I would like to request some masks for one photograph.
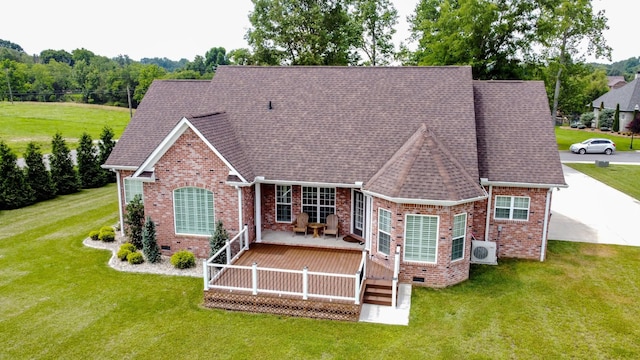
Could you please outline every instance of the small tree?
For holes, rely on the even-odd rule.
[[[600,129],[606,128],[611,129],[612,125],[613,125],[614,119],[615,110],[609,109],[605,109],[600,112],[598,125]]]
[[[26,206],[35,202],[35,196],[33,191],[26,180],[24,172],[17,166],[17,157],[4,141],[0,141],[0,210],[14,209]]]
[[[618,104],[617,103],[614,115],[612,130],[615,132],[619,132],[619,125],[620,109],[620,105]]]
[[[229,234],[224,227],[222,220],[217,220],[215,225],[215,229],[213,235],[209,238],[210,248],[210,257],[217,253],[221,248],[225,246],[226,242],[229,238]],[[213,259],[215,263],[221,264],[226,262],[226,257],[220,257],[220,255],[217,259]]]
[[[580,122],[589,128],[593,127],[593,122],[595,118],[595,116],[593,112],[585,112],[587,113],[583,113],[580,117]]]
[[[50,161],[51,177],[56,189],[57,194],[61,195],[74,193],[80,191],[80,182],[72,161],[69,150],[64,139],[59,132],[54,135],[52,142],[52,153],[50,157]]]
[[[157,244],[156,237],[155,224],[152,220],[151,217],[147,217],[144,225],[144,229],[142,237],[143,248],[143,252],[147,260],[151,263],[156,263],[161,260],[161,256],[159,248]]]
[[[136,246],[137,250],[143,248],[142,236],[144,223],[144,206],[140,195],[135,195],[135,197],[127,204],[125,218],[124,220],[126,225],[126,234],[132,244]]]
[[[100,138],[99,148],[98,165],[99,166],[104,164],[108,158],[112,151],[115,146],[116,142],[113,140],[114,134],[110,127],[105,126],[102,131]],[[116,182],[115,173],[112,172],[106,169],[101,169],[104,180],[108,183],[112,183]]]
[[[32,142],[27,144],[26,151],[24,155],[25,159],[26,167],[25,171],[26,179],[30,186],[34,191],[35,201],[43,201],[55,197],[55,190],[50,173],[46,168],[43,156],[38,145]]]
[[[91,137],[88,133],[84,132],[81,136],[77,150],[77,155],[78,171],[80,178],[82,188],[96,188],[105,185],[106,181],[105,176],[98,162],[98,157],[96,153],[96,149],[93,145],[93,141]]]
[[[634,117],[632,121],[627,125],[627,130],[628,128],[630,132],[631,130],[632,136],[630,145],[630,149],[633,149],[633,143],[634,135],[640,133],[640,112],[636,111],[634,111]]]

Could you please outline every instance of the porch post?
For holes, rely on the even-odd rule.
[[[355,289],[354,297],[355,301],[355,305],[359,305],[360,303],[360,297],[361,287],[360,289],[362,270],[360,270],[356,272],[354,289]]]
[[[255,261],[252,265],[252,293],[253,295],[257,295],[257,264]]]
[[[306,265],[303,269],[303,274],[302,272],[303,280],[303,300],[308,300],[308,268]]]
[[[228,238],[226,241],[225,239],[226,255],[227,260],[226,263],[227,265],[231,264],[231,255],[230,242]]]
[[[123,236],[125,235],[125,228],[123,211],[122,198],[122,193],[123,189],[121,187],[122,184],[120,179],[121,175],[119,170],[115,170],[116,176],[117,187],[118,195],[119,220],[120,231],[120,235]]]
[[[248,230],[248,226],[245,224],[243,228],[244,234],[244,246],[245,250],[248,250],[249,248],[249,243]]]
[[[256,237],[256,242],[262,242],[261,233],[261,183],[256,181],[255,186],[255,215]]]
[[[208,274],[208,270],[207,261],[205,258],[203,261],[203,270],[204,286],[204,290],[209,290],[208,283],[209,283]]]
[[[394,269],[394,273],[392,283],[392,306],[394,309],[397,305],[397,294],[398,278],[399,274],[400,258],[400,247],[401,246],[397,245],[395,254]]]

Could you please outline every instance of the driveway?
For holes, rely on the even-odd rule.
[[[633,198],[563,164],[565,179],[569,187],[554,191],[551,209],[552,214],[549,226],[549,239],[594,243],[640,246],[640,201]]]

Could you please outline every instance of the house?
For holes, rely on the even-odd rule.
[[[608,85],[609,89],[616,89],[621,87],[627,84],[626,80],[625,80],[624,76],[607,76]]]
[[[595,119],[599,118],[601,104],[604,109],[608,109],[615,110],[618,104],[620,106],[619,121],[619,131],[627,131],[627,127],[633,119],[634,111],[640,110],[640,85],[639,74],[635,74],[635,79],[618,88],[613,88],[608,92],[593,101],[592,103]]]
[[[315,295],[322,300],[351,299],[358,306],[362,286],[376,268],[397,283],[443,288],[469,279],[471,260],[495,262],[494,256],[544,261],[553,188],[566,187],[558,153],[544,83],[536,81],[473,81],[471,67],[274,67],[220,66],[212,81],[170,80],[154,81],[104,166],[117,172],[121,216],[126,203],[137,194],[143,195],[145,214],[155,221],[158,242],[165,255],[187,248],[203,259],[209,256],[208,238],[218,218],[240,245],[227,247],[224,263],[205,276],[205,289],[224,290],[210,296],[209,301],[225,301],[243,288],[250,293],[234,300],[239,309],[255,300],[250,296],[260,293],[258,264],[246,264],[244,279],[253,285],[215,285],[244,250],[258,249],[272,239],[281,244],[300,240],[303,249],[348,244],[340,239],[356,240],[356,267],[346,281],[349,295]],[[327,216],[335,213],[339,220],[338,239],[292,234],[292,224],[301,212],[308,214],[310,223],[325,223]],[[307,276],[314,269],[305,267],[301,291],[288,289],[270,290],[282,299],[301,294],[306,301],[311,288],[320,286]],[[266,256],[284,266],[306,255],[280,250]],[[340,262],[338,255],[329,255],[336,267]],[[292,279],[282,287],[294,287]]]

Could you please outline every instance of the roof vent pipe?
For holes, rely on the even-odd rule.
[[[273,109],[272,105],[272,101],[269,101],[268,105],[268,109],[271,110]]]

